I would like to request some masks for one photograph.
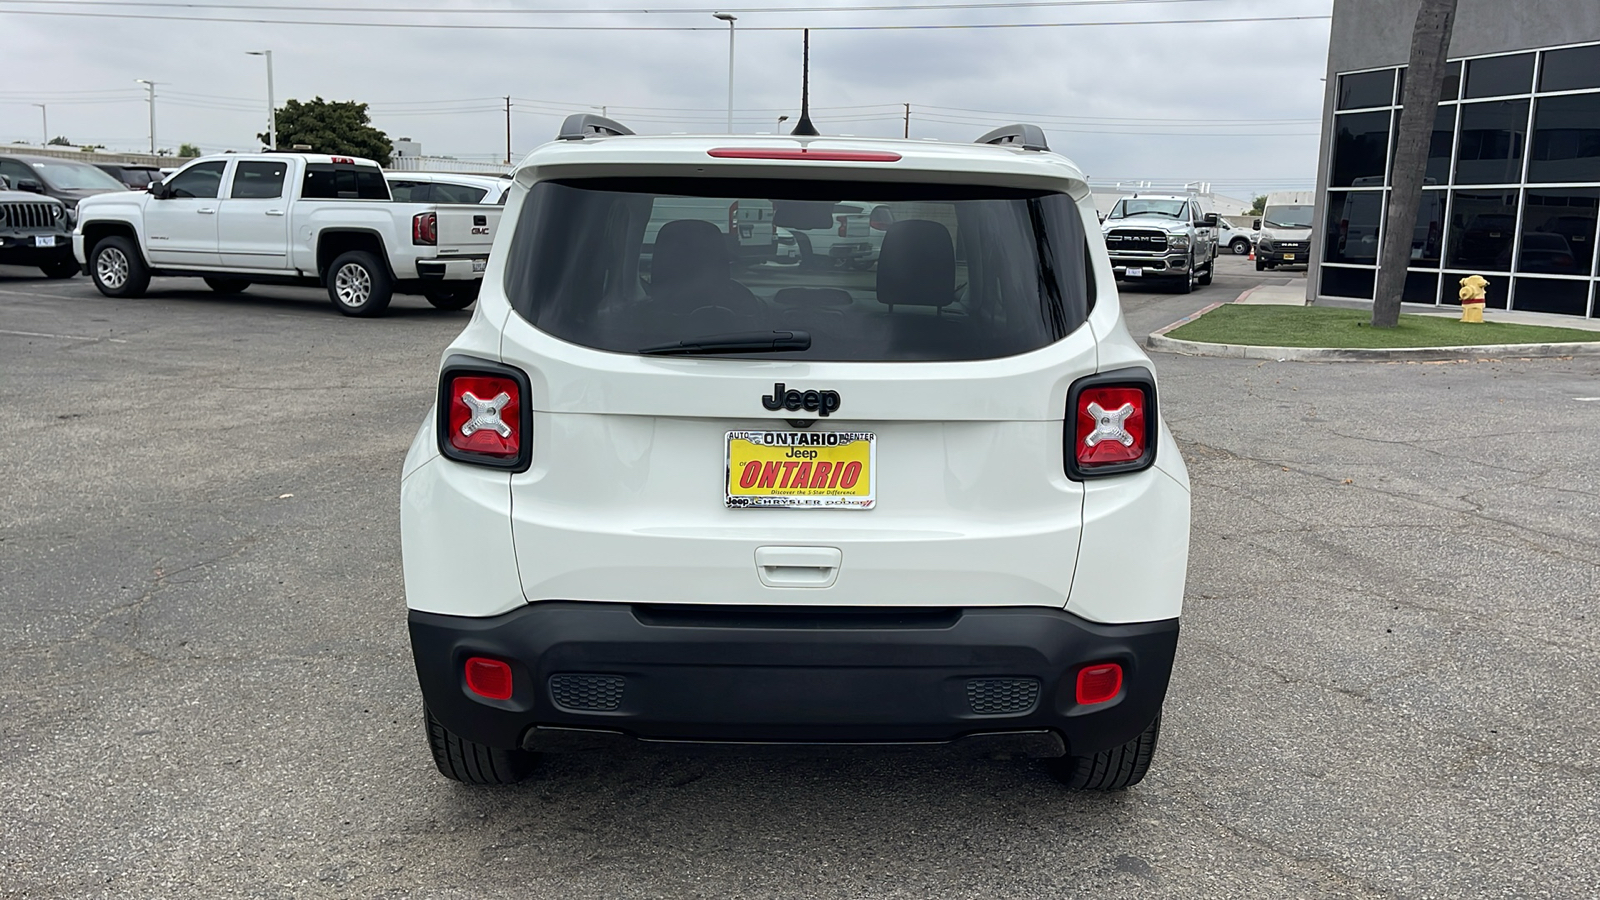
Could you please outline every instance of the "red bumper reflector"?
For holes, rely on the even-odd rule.
[[[479,657],[472,657],[465,662],[465,677],[468,688],[474,693],[488,699],[505,700],[512,696],[512,673],[508,664],[502,661]]]
[[[1088,666],[1079,671],[1076,684],[1076,700],[1079,705],[1092,705],[1106,702],[1117,696],[1121,689],[1123,676],[1121,665],[1114,663],[1108,663]]]
[[[817,150],[802,148],[793,149],[783,148],[715,148],[707,151],[709,156],[715,158],[801,161],[852,162],[895,162],[903,159],[899,153],[884,151]]]

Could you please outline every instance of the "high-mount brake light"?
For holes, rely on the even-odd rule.
[[[1065,432],[1067,474],[1076,479],[1133,472],[1149,467],[1154,462],[1157,427],[1155,383],[1147,369],[1129,368],[1087,377],[1074,384],[1069,392]]]
[[[513,674],[508,664],[502,661],[483,657],[471,657],[464,663],[464,676],[467,687],[473,693],[488,699],[499,700],[509,700],[513,692]]]
[[[1081,705],[1094,705],[1107,702],[1115,698],[1121,691],[1123,679],[1123,671],[1121,665],[1116,663],[1103,663],[1088,666],[1078,671],[1075,694],[1077,703]]]
[[[438,413],[439,448],[442,454],[457,461],[522,472],[529,466],[532,417],[529,407],[528,382],[524,373],[507,366],[455,357],[447,363],[441,376]]]
[[[432,212],[414,214],[413,221],[413,245],[437,245],[437,212]]]
[[[816,150],[804,148],[717,148],[706,151],[710,157],[724,159],[780,160],[789,161],[848,162],[898,162],[903,158],[899,153],[888,151]]]

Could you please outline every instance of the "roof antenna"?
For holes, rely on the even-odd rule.
[[[819,132],[811,120],[809,114],[809,29],[804,29],[802,100],[802,105],[799,118],[790,135],[798,136],[819,136]]]

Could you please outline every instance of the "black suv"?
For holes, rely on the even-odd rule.
[[[148,190],[151,184],[161,181],[163,177],[159,168],[155,166],[142,164],[102,163],[94,163],[95,167],[116,179],[129,188],[136,190]]]
[[[0,175],[8,179],[13,190],[40,194],[60,200],[67,210],[70,224],[75,221],[77,203],[85,197],[96,194],[129,189],[126,185],[91,164],[71,159],[39,156],[0,154]]]

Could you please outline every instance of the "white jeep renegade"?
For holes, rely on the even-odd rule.
[[[1073,788],[1118,789],[1139,782],[1149,767],[1174,656],[1187,559],[1190,493],[1184,464],[1160,415],[1151,363],[1127,332],[1085,177],[1030,125],[999,129],[972,145],[812,136],[647,137],[595,116],[575,116],[519,166],[473,319],[443,355],[436,403],[403,464],[402,531],[410,632],[434,758],[443,775],[474,784],[519,780],[539,753],[611,741],[964,746],[1041,756]],[[751,209],[771,218],[763,233],[825,227],[838,203],[888,208],[876,267],[861,270],[796,267],[750,250]]]

